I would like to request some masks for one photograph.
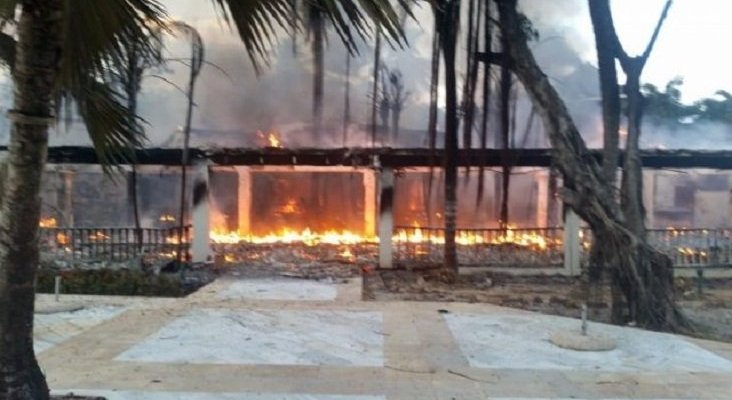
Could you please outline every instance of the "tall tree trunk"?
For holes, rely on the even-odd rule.
[[[312,35],[311,48],[313,59],[313,105],[314,139],[313,144],[316,144],[320,137],[323,121],[324,72],[324,63],[325,21],[319,8],[315,5],[310,5],[310,20],[309,22]]]
[[[602,98],[603,134],[603,177],[609,185],[615,185],[618,166],[619,150],[619,132],[621,107],[616,65],[616,56],[618,52],[616,46],[618,42],[610,10],[609,1],[598,1],[588,0],[591,18],[594,31],[599,71],[599,80]],[[608,260],[603,260],[601,248],[604,244],[596,239],[591,246],[589,264],[587,271],[585,295],[590,306],[602,304],[603,292],[601,285],[603,274],[606,270]],[[622,306],[620,297],[614,294],[612,298],[612,321],[619,322],[623,319],[621,311]],[[613,293],[617,285],[613,285]]]
[[[607,182],[615,184],[618,166],[620,113],[621,108],[619,87],[617,78],[616,59],[617,51],[615,47],[616,38],[609,6],[609,2],[604,0],[600,1],[588,0],[591,18],[594,31],[599,70],[599,78],[602,100],[603,130],[603,174]]]
[[[490,105],[491,91],[491,62],[484,63],[483,82],[482,117],[480,129],[480,147],[482,150],[487,148],[488,128],[489,117],[491,109]],[[491,1],[486,1],[484,7],[484,21],[483,32],[484,36],[483,51],[486,54],[490,54],[492,50],[492,26]],[[481,203],[484,195],[485,181],[484,183],[485,168],[484,166],[488,161],[481,158],[479,169],[478,184],[476,204],[478,207]]]
[[[641,60],[634,57],[630,69],[626,71],[627,80],[625,89],[628,101],[627,109],[628,127],[628,132],[623,169],[621,188],[621,204],[628,226],[635,235],[645,239],[646,235],[645,222],[645,213],[642,198],[642,167],[639,152],[639,141],[643,99],[640,89],[640,77],[642,70]]]
[[[673,1],[667,0],[650,40],[643,54],[637,57],[629,57],[623,48],[616,34],[611,11],[608,0],[597,0],[588,2],[596,35],[596,41],[600,66],[600,77],[603,100],[603,118],[606,138],[605,149],[604,172],[607,180],[614,183],[617,160],[618,127],[620,116],[620,108],[615,59],[619,60],[627,79],[625,89],[628,101],[627,108],[628,134],[621,186],[621,203],[626,227],[641,241],[646,242],[645,215],[642,196],[642,167],[639,153],[639,141],[641,126],[643,99],[640,89],[640,77]],[[590,284],[599,279],[602,270],[608,262],[601,257],[605,254],[600,248],[593,248],[591,253]],[[613,296],[613,321],[620,321],[624,318],[619,311],[620,299],[616,292],[623,284],[617,274],[613,274],[612,292]],[[635,254],[635,262],[640,265],[644,262],[642,254]],[[636,311],[631,308],[629,318],[634,318]],[[596,240],[596,247],[600,247],[602,241]]]
[[[436,11],[441,15],[440,30],[440,39],[445,69],[446,107],[444,158],[445,182],[445,208],[444,212],[445,232],[444,265],[446,270],[450,273],[456,273],[458,268],[456,242],[457,173],[458,129],[458,119],[456,58],[457,36],[460,18],[460,0],[446,0],[440,3],[441,8]]]
[[[381,68],[381,31],[377,28],[374,50],[373,84],[372,82],[372,99],[371,122],[371,135],[372,147],[376,145],[377,129],[377,121],[379,89],[379,76]]]
[[[501,131],[498,137],[499,147],[503,150],[501,153],[501,181],[499,193],[501,197],[499,215],[499,225],[501,229],[507,229],[509,221],[509,211],[508,207],[511,169],[509,163],[510,162],[508,152],[510,146],[511,122],[511,99],[512,77],[507,60],[507,42],[502,33],[501,39],[503,56],[504,58],[501,68],[500,89],[500,121]]]
[[[128,60],[127,71],[124,71],[127,75],[124,80],[129,112],[132,119],[136,118],[137,112],[137,98],[140,88],[140,81],[142,73],[138,64],[138,56],[136,53],[135,44],[131,44],[128,49]],[[140,252],[142,248],[142,234],[139,210],[138,187],[138,175],[137,166],[134,159],[132,161],[130,179],[130,191],[131,203],[133,210],[133,216],[135,229],[136,251]]]
[[[351,53],[348,51],[346,51],[346,73],[345,82],[344,105],[343,135],[343,139],[342,144],[345,148],[347,143],[348,137],[348,130],[350,125],[351,117],[350,96],[351,74]]]
[[[430,101],[428,125],[428,144],[430,149],[434,149],[436,146],[438,107],[438,99],[440,67],[440,60],[441,50],[439,34],[439,23],[440,23],[438,14],[435,11],[434,31],[433,36],[431,60],[430,93]]]
[[[477,80],[478,66],[477,58],[476,54],[478,50],[478,34],[480,27],[480,18],[483,0],[476,4],[476,0],[469,0],[468,11],[468,29],[466,33],[466,59],[467,71],[463,88],[463,98],[462,102],[463,112],[463,148],[472,148],[472,140],[473,126],[475,111],[475,97]],[[468,167],[466,172],[470,172]]]
[[[429,173],[427,177],[427,198],[426,211],[428,215],[428,222],[431,226],[432,216],[432,197],[434,170],[432,166],[434,161],[437,138],[438,108],[440,64],[441,51],[439,30],[440,20],[440,16],[436,10],[433,11],[434,17],[434,28],[432,40],[432,44],[430,82],[430,101],[428,123],[428,146],[430,150],[430,164]]]
[[[34,284],[39,257],[38,236],[41,203],[40,196],[40,185],[47,154],[49,124],[53,121],[53,94],[59,68],[64,0],[27,0],[20,3],[22,8],[18,30],[17,54],[14,79],[15,85],[14,109],[9,114],[12,124],[8,158],[8,174],[0,218],[0,399],[29,400],[48,399],[49,391],[44,377],[37,363],[33,348]]]
[[[675,331],[686,326],[686,321],[674,301],[671,261],[668,257],[649,246],[642,237],[636,236],[624,223],[624,217],[612,195],[613,187],[605,181],[601,169],[592,159],[563,101],[536,62],[528,46],[526,34],[521,28],[525,24],[516,9],[517,0],[498,0],[499,9],[505,21],[502,25],[507,38],[514,71],[521,81],[535,107],[541,116],[553,147],[556,165],[563,174],[567,189],[563,193],[564,202],[590,225],[595,239],[603,243],[604,259],[609,260],[612,271],[622,290],[627,303],[628,313],[640,326],[652,329]]]
[[[179,27],[190,35],[191,43],[191,60],[187,93],[187,105],[185,125],[183,129],[184,141],[182,152],[181,167],[181,181],[180,204],[177,260],[179,263],[183,261],[183,253],[185,248],[184,235],[186,223],[187,187],[187,170],[190,163],[189,155],[190,139],[194,106],[195,85],[202,68],[204,60],[204,49],[202,40],[198,32],[193,28],[187,25],[183,24]]]

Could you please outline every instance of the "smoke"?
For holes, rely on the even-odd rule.
[[[174,18],[184,20],[199,30],[204,39],[208,63],[196,84],[193,146],[239,147],[256,145],[256,131],[278,131],[287,147],[321,146],[326,147],[343,146],[346,135],[348,146],[370,145],[371,83],[373,60],[373,45],[362,41],[357,55],[351,59],[350,94],[351,124],[344,136],[344,116],[346,76],[346,50],[335,33],[329,30],[325,56],[324,113],[324,130],[319,138],[312,136],[312,55],[304,34],[298,36],[295,55],[291,37],[283,33],[273,45],[271,57],[258,76],[243,45],[232,28],[226,26],[209,5],[193,0],[166,1]],[[524,0],[519,4],[540,34],[540,39],[531,44],[537,59],[567,104],[583,136],[590,147],[601,147],[600,92],[594,60],[594,44],[586,0]],[[416,19],[407,21],[406,32],[409,48],[383,47],[383,65],[403,73],[405,89],[410,95],[402,113],[403,145],[423,145],[428,117],[431,47],[433,22],[430,7],[422,5],[414,10]],[[186,99],[181,90],[187,88],[188,68],[177,61],[170,61],[165,69],[149,71],[144,80],[138,107],[145,121],[150,146],[177,143],[176,136],[185,120]],[[725,148],[730,141],[725,126],[706,126],[688,131],[682,127],[672,133],[663,127],[646,124],[642,142],[645,147],[688,148],[719,148],[719,140]],[[51,145],[90,145],[82,123],[78,122],[71,126],[60,126],[51,139]],[[167,39],[168,58],[183,59],[189,56],[189,48],[184,38]],[[520,93],[517,111],[517,132],[522,131],[531,109],[528,99]],[[540,129],[536,128],[526,146],[548,146]],[[0,141],[7,141],[8,124],[4,117],[0,119]],[[441,86],[440,121],[442,116],[445,90]],[[464,41],[461,37],[458,51],[464,53]],[[465,67],[460,65],[459,77],[464,76]],[[10,104],[1,104],[3,108],[10,108]],[[2,96],[8,103],[11,96]]]

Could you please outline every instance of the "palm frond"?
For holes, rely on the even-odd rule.
[[[291,5],[288,0],[212,0],[216,6],[224,20],[229,24],[233,22],[250,58],[258,70],[260,61],[268,62],[268,51],[276,40],[276,28],[289,29],[294,28],[295,20],[291,12]]]
[[[123,96],[112,88],[111,84],[95,79],[89,79],[72,91],[66,92],[67,102],[72,98],[85,124],[101,165],[107,170],[111,167],[133,159],[134,149],[142,146],[146,139],[142,125],[143,121],[139,117],[130,115]]]
[[[111,67],[124,67],[126,48],[133,43],[141,54],[147,52],[156,53],[158,48],[148,39],[161,26],[165,13],[164,8],[155,0],[107,0],[102,2],[97,0],[74,0],[65,2],[63,53],[59,83],[60,87],[73,87],[84,81],[89,74],[97,75],[106,71]]]
[[[277,37],[276,29],[292,30],[297,28],[299,19],[293,12],[292,3],[288,0],[212,0],[217,6],[226,21],[235,25],[251,59],[257,67],[260,61],[267,61],[268,51],[275,42]],[[324,18],[328,19],[349,51],[356,52],[356,38],[366,39],[375,28],[385,32],[389,38],[396,42],[401,43],[405,40],[398,13],[389,0],[304,0],[304,6],[318,9]],[[398,3],[409,13],[410,0],[399,0]]]
[[[129,66],[128,51],[133,47],[139,57],[153,59],[159,56],[159,47],[155,40],[151,40],[163,26],[164,8],[155,0],[74,0],[65,2],[63,51],[56,91],[57,95],[56,108],[66,107],[67,125],[70,125],[71,105],[75,104],[84,122],[99,159],[106,171],[112,166],[132,158],[133,150],[144,142],[144,133],[139,118],[132,113],[125,104],[124,97],[113,88],[116,77]]]

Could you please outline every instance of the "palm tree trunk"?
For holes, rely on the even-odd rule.
[[[12,124],[8,158],[8,174],[0,223],[0,398],[16,400],[49,399],[49,390],[33,353],[33,324],[36,269],[39,261],[38,234],[40,214],[40,185],[47,154],[49,124],[53,121],[53,92],[58,74],[64,0],[27,0],[23,2],[18,31],[17,54],[14,79],[15,85],[14,110],[9,113]]]
[[[372,95],[371,125],[371,136],[372,147],[374,147],[376,143],[377,129],[377,121],[379,81],[379,76],[381,68],[381,31],[377,28],[374,50],[374,67],[373,72]]]
[[[457,34],[460,18],[460,0],[448,0],[441,3],[443,8],[440,12],[442,16],[440,26],[440,33],[445,69],[446,104],[445,137],[445,155],[444,159],[445,179],[445,208],[444,212],[445,232],[444,265],[446,272],[454,274],[458,268],[456,242],[457,170],[458,132],[457,87],[457,77],[455,61]]]
[[[310,28],[312,31],[312,36],[313,72],[313,115],[314,127],[313,132],[314,136],[313,146],[319,140],[323,121],[324,74],[324,44],[325,39],[324,34],[325,29],[323,15],[317,6],[313,5],[310,10]]]
[[[125,89],[127,97],[129,113],[132,119],[136,118],[137,112],[137,97],[139,92],[140,84],[139,80],[140,78],[137,55],[135,53],[135,45],[133,44],[129,49],[127,71],[125,71],[127,75],[125,81]],[[134,224],[135,226],[136,252],[140,252],[142,248],[142,235],[139,211],[138,190],[138,175],[137,166],[134,159],[131,166],[130,183],[130,194],[133,211]]]
[[[351,112],[350,101],[351,93],[350,89],[351,83],[351,53],[346,50],[346,73],[345,82],[344,105],[343,135],[343,139],[342,144],[345,148],[347,143],[348,137],[348,131],[351,119]]]
[[[483,80],[482,118],[480,125],[480,149],[483,150],[487,148],[488,130],[488,125],[490,113],[491,83],[491,62],[484,63]],[[483,44],[483,52],[489,55],[492,49],[492,41],[491,2],[487,1],[484,7]],[[480,206],[482,202],[484,194],[485,186],[484,178],[485,174],[485,165],[487,160],[481,158],[480,163],[478,177],[478,186],[476,200],[476,206]]]
[[[501,171],[500,195],[501,199],[499,213],[499,225],[501,229],[506,229],[508,225],[509,217],[508,203],[509,199],[510,175],[511,171],[509,164],[509,159],[508,152],[510,140],[509,139],[511,131],[511,109],[510,105],[511,97],[512,76],[505,61],[501,68],[500,93],[500,116],[501,130],[499,138],[499,145],[502,150],[501,155],[501,162],[502,166]],[[504,53],[504,60],[507,55],[505,54],[507,47],[506,41],[502,39],[502,50]]]

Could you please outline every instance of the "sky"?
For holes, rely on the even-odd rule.
[[[722,0],[675,0],[671,8],[644,72],[644,80],[661,86],[678,75],[684,78],[683,101],[691,102],[700,98],[712,96],[719,89],[732,91],[732,55],[727,44],[732,37],[732,1]],[[560,24],[565,30],[566,38],[585,60],[595,64],[594,36],[590,22],[588,7],[585,0],[522,0],[521,5],[532,6],[541,3],[546,5],[541,9],[544,15],[531,15],[546,23]],[[641,54],[646,47],[666,0],[612,0],[611,4],[617,32],[624,47],[630,55]],[[545,12],[553,7],[555,12]]]
[[[197,87],[194,129],[249,132],[279,128],[294,121],[308,121],[311,115],[312,59],[301,37],[297,56],[293,54],[291,40],[284,34],[272,49],[270,63],[260,75],[256,74],[235,32],[223,22],[209,0],[161,0],[168,8],[171,17],[189,23],[201,32],[205,43],[207,59],[218,67],[206,66]],[[732,56],[725,54],[726,44],[732,36],[732,24],[727,22],[732,13],[732,0],[675,0],[644,73],[643,80],[661,86],[678,75],[684,79],[682,101],[689,102],[713,95],[716,90],[723,89],[732,92]],[[572,86],[562,94],[580,119],[585,113],[587,99],[597,98],[594,39],[586,0],[521,0],[520,5],[540,32],[542,38],[532,45],[539,61],[557,85]],[[429,99],[429,63],[431,48],[431,11],[425,6],[415,11],[416,20],[408,22],[407,31],[410,47],[404,50],[384,48],[384,62],[389,68],[401,70],[410,96],[402,118],[404,128],[425,129]],[[149,124],[150,145],[165,143],[183,123],[186,101],[180,90],[157,78],[148,77],[144,79],[140,103],[142,115]],[[611,0],[617,31],[627,52],[632,55],[643,52],[666,0]],[[336,35],[330,34],[326,53],[325,118],[335,123],[342,118],[345,81],[345,52]],[[372,59],[372,49],[368,43],[361,43],[359,57],[352,60],[351,85],[353,119],[359,122],[369,121]],[[151,71],[149,75],[162,75],[182,88],[187,83],[187,68],[172,62],[165,70]],[[53,144],[86,144],[86,134],[73,129],[53,137]],[[181,38],[167,39],[168,57],[187,57],[189,53],[187,42]],[[592,122],[577,121],[581,129],[596,130]],[[333,145],[341,144],[334,139]]]
[[[664,84],[677,76],[684,77],[683,93],[685,102],[709,96],[719,89],[732,91],[732,54],[725,54],[725,45],[732,37],[732,0],[675,0],[671,8],[644,74],[645,80],[656,84]],[[521,0],[521,6],[527,9],[539,7],[540,13],[528,12],[532,19],[542,24],[564,27],[566,38],[585,60],[594,64],[594,40],[586,0]],[[611,0],[616,28],[623,44],[629,54],[640,54],[646,46],[666,0]],[[218,39],[222,39],[228,30],[216,19],[209,2],[197,0],[163,0],[173,16],[196,25],[206,25],[221,30]],[[421,55],[428,56],[429,45],[428,34],[411,43],[414,49]],[[418,11],[417,15],[420,20],[428,19],[429,13]],[[420,21],[427,30],[430,21]]]

